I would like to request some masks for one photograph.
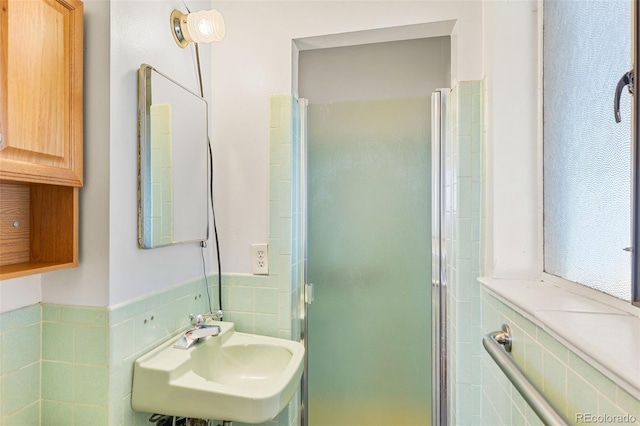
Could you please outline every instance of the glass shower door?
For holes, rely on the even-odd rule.
[[[308,309],[308,408],[309,424],[315,426],[426,425],[430,423],[431,385],[431,196],[429,98],[334,103],[308,106],[308,281],[314,283],[314,302]]]

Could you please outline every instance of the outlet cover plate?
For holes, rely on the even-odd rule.
[[[268,275],[269,271],[269,263],[268,244],[264,243],[262,244],[251,244],[250,253],[251,273],[255,275]]]

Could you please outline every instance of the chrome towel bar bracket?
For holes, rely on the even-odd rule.
[[[502,331],[491,333],[491,334],[496,342],[504,347],[505,351],[510,353],[512,348],[512,343],[511,330],[508,324],[503,324]]]

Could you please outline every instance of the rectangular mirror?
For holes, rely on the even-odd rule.
[[[138,115],[139,123],[139,194],[138,239],[140,248],[153,248],[182,243],[204,241],[208,240],[208,104],[204,99],[147,64],[141,64],[138,77],[139,97]]]

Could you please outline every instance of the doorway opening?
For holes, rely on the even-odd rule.
[[[300,51],[298,60],[297,93],[307,100],[307,180],[306,207],[307,281],[314,284],[314,302],[307,307],[305,341],[308,359],[303,387],[306,425],[411,425],[431,423],[432,380],[431,245],[431,92],[451,84],[451,44],[449,36],[441,36]]]

